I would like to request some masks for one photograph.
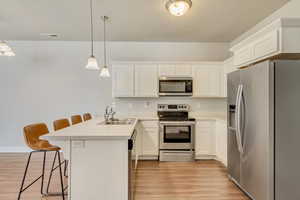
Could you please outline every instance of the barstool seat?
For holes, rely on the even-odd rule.
[[[86,121],[93,119],[92,118],[91,114],[90,113],[87,113],[83,114],[83,120]]]
[[[71,116],[71,120],[73,126],[74,125],[82,122],[82,117],[79,115],[75,115]]]

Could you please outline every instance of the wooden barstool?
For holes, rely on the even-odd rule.
[[[82,117],[79,115],[75,115],[71,116],[71,120],[73,126],[74,125],[82,122]]]
[[[18,196],[18,200],[20,200],[21,196],[22,193],[40,179],[42,179],[41,182],[41,187],[40,191],[42,196],[48,196],[48,194],[44,194],[43,186],[44,182],[45,167],[46,155],[47,152],[56,152],[58,158],[60,175],[61,187],[61,191],[60,195],[62,195],[62,199],[65,200],[64,192],[63,179],[61,165],[61,159],[59,151],[60,151],[60,147],[52,145],[47,140],[43,140],[39,137],[46,134],[50,132],[49,131],[45,123],[38,123],[38,124],[34,124],[26,126],[23,130],[24,131],[24,135],[25,141],[28,147],[32,149],[32,150],[29,155],[25,170],[22,181],[20,190]],[[32,153],[38,153],[36,152],[40,152],[44,154],[43,161],[42,174],[31,183],[28,186],[24,187],[24,184],[31,158]]]
[[[55,131],[57,131],[70,126],[69,120],[67,119],[58,119],[60,120],[55,120],[53,123],[53,127]],[[55,166],[56,156],[57,158],[57,153],[55,153],[54,159],[52,165],[49,177],[47,188],[46,192],[49,193],[49,189],[52,176],[53,172],[57,169],[58,165],[57,167],[53,167]],[[65,159],[63,163],[64,163],[64,176],[67,177],[66,172],[67,171],[68,159],[66,159],[67,153],[65,153],[65,150],[68,148],[64,147],[66,148],[62,148],[64,153],[64,157]],[[67,145],[63,145],[63,147],[65,146]]]
[[[92,118],[91,114],[90,113],[87,113],[83,114],[83,120],[86,121],[93,119]]]

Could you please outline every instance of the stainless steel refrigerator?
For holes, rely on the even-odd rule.
[[[258,200],[300,200],[300,61],[284,60],[277,61],[266,61],[244,69],[228,74],[228,169],[229,177],[246,193],[253,199]]]

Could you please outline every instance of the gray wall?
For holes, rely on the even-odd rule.
[[[85,70],[86,61],[89,54],[89,42],[61,42],[55,41],[43,42],[21,41],[9,41],[16,53],[16,57],[0,57],[0,89],[1,93],[0,114],[0,151],[22,151],[24,147],[22,128],[27,124],[39,122],[46,122],[51,130],[53,120],[62,117],[68,117],[73,114],[80,114],[87,112],[102,114],[105,106],[112,102],[111,93],[111,79],[103,80],[98,77],[98,72]],[[130,60],[145,61],[222,61],[228,57],[228,44],[224,43],[215,44],[203,43],[153,43],[115,42],[110,44],[109,53],[111,57],[110,59],[116,61],[126,61]],[[101,63],[102,49],[102,44],[97,42],[95,51],[99,62]],[[225,101],[217,101],[218,105],[223,103]],[[207,99],[203,105],[205,107]]]
[[[259,23],[248,31],[243,34],[231,42],[231,46],[235,45],[236,44],[250,35],[254,33],[271,22],[281,17],[300,17],[300,0],[292,0],[286,4],[281,8]]]

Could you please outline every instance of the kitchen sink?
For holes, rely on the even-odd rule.
[[[130,125],[134,123],[134,119],[130,118],[126,119],[116,119],[105,121],[99,123],[99,125]]]

